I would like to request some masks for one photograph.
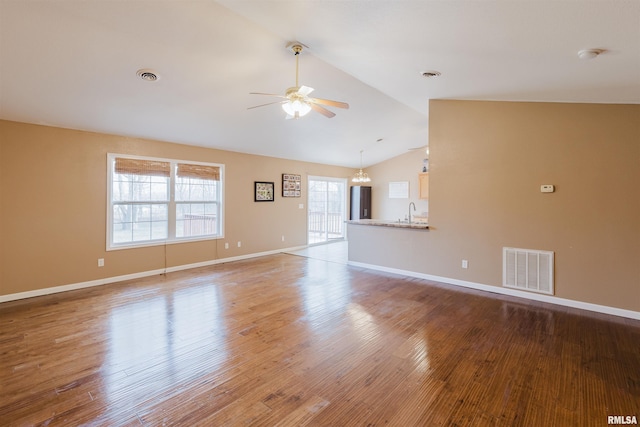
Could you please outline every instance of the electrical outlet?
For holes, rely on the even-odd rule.
[[[238,241],[237,243],[237,247],[240,248],[241,246],[241,241]]]
[[[299,209],[304,209],[304,204],[301,203],[298,205]]]
[[[461,265],[463,269],[467,269],[468,267],[468,260],[463,259]]]
[[[99,267],[104,267],[104,258],[99,258],[97,261],[98,268]]]
[[[226,241],[224,245],[225,249],[229,249],[229,243],[227,242]]]
[[[281,240],[283,243],[285,241],[285,237],[286,236],[282,235]]]

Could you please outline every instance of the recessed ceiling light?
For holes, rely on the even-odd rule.
[[[425,71],[421,73],[423,77],[430,78],[441,76],[441,74],[439,71],[431,70],[429,71]]]
[[[160,79],[160,76],[154,71],[150,69],[141,69],[136,72],[137,76],[146,81],[152,82],[156,81]]]

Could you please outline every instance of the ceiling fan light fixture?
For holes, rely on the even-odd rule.
[[[299,55],[302,51],[304,45],[297,42],[293,42],[287,45],[294,53],[296,61],[295,86],[287,89],[284,96],[268,93],[250,92],[250,94],[273,96],[286,99],[282,100],[247,108],[252,109],[268,105],[276,104],[280,104],[287,115],[286,119],[297,118],[304,116],[313,110],[323,115],[328,118],[334,118],[335,114],[324,106],[328,106],[347,109],[349,108],[349,103],[319,98],[312,98],[308,96],[314,89],[310,87],[299,84]]]
[[[290,100],[282,105],[283,110],[289,115],[296,117],[301,117],[307,114],[311,111],[311,107],[306,103],[302,102],[299,100],[294,100],[292,101]]]

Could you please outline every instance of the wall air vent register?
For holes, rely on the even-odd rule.
[[[553,295],[554,291],[554,252],[548,251],[503,247],[503,287],[506,287]]]

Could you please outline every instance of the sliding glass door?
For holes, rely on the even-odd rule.
[[[324,177],[310,176],[308,181],[308,244],[314,244],[325,243],[334,240],[344,239],[345,235],[346,204],[346,192],[347,184],[346,179]]]

